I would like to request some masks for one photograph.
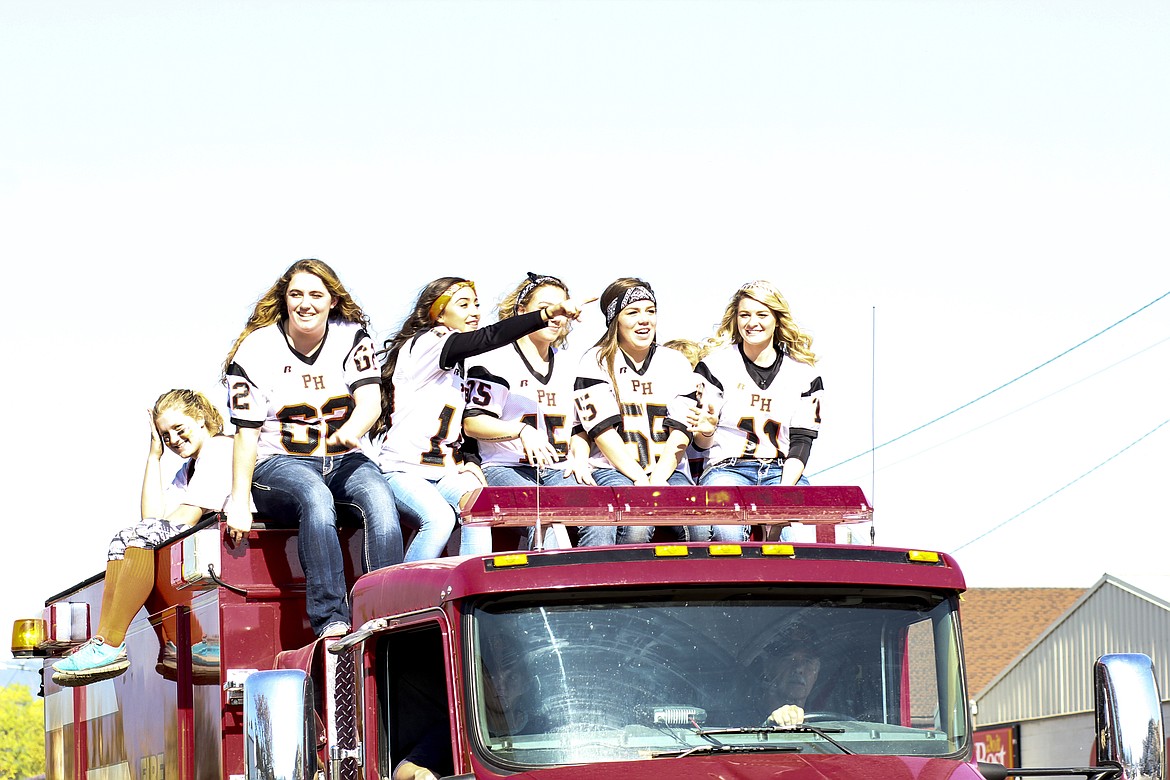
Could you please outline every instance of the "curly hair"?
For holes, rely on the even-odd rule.
[[[788,303],[775,286],[763,279],[744,284],[733,295],[725,311],[712,344],[742,344],[743,338],[739,331],[737,321],[738,308],[743,298],[752,298],[771,310],[776,320],[773,344],[797,360],[814,366],[817,356],[811,349],[812,337],[801,330],[792,317]]]
[[[243,330],[231,348],[221,368],[221,380],[226,383],[227,369],[231,364],[240,345],[249,334],[260,328],[277,323],[288,316],[285,297],[292,278],[298,273],[308,273],[320,279],[336,303],[329,317],[331,321],[340,320],[359,324],[369,329],[370,320],[343,285],[334,270],[325,262],[315,259],[302,259],[292,264],[258,300]]]
[[[167,410],[175,410],[193,419],[202,421],[210,434],[214,436],[219,435],[224,429],[223,417],[214,405],[202,392],[186,389],[172,389],[159,396],[153,407],[152,416],[156,419]]]
[[[381,354],[386,356],[381,371],[382,411],[379,419],[371,431],[371,436],[379,435],[389,429],[393,412],[394,398],[393,375],[401,348],[415,336],[436,326],[436,319],[431,316],[431,308],[452,285],[470,283],[467,279],[452,276],[438,278],[423,287],[419,293],[410,313],[401,324],[397,333],[385,340]]]
[[[518,314],[529,302],[537,291],[546,287],[552,287],[563,291],[567,299],[570,295],[569,290],[566,284],[556,276],[538,275],[529,272],[527,278],[502,298],[496,307],[498,319],[502,321]],[[552,346],[558,348],[565,346],[570,327],[565,326],[557,339],[553,342]]]

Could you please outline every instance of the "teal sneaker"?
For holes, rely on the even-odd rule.
[[[102,637],[96,636],[79,647],[70,655],[54,664],[52,678],[55,683],[64,686],[82,686],[90,683],[115,677],[121,674],[129,667],[129,663],[125,643],[115,646],[107,644]]]
[[[218,684],[220,668],[220,649],[217,639],[206,639],[191,646],[192,672],[192,680],[196,685]],[[156,666],[156,671],[165,678],[172,681],[177,681],[177,648],[173,642],[168,641],[163,648],[161,657]]]
[[[220,648],[218,642],[214,640],[208,641],[205,637],[204,641],[194,644],[191,649],[192,659],[193,666],[213,669],[218,672],[220,664]]]

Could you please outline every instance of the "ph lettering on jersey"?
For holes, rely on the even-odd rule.
[[[539,388],[536,393],[537,403],[539,407],[556,407],[556,392],[549,392]]]
[[[632,388],[634,393],[640,393],[644,395],[653,395],[652,382],[647,382],[636,380],[632,380]]]
[[[750,403],[749,405],[754,408],[759,408],[762,412],[767,412],[771,411],[772,400],[770,398],[766,398],[758,394],[752,394]]]
[[[301,377],[305,388],[310,389],[321,390],[325,388],[324,375],[319,375],[315,376],[308,374],[302,375]]]

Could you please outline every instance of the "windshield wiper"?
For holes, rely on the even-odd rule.
[[[759,734],[782,733],[812,733],[821,737],[845,754],[854,754],[854,752],[828,735],[845,733],[845,729],[837,727],[822,727],[806,724],[786,726],[734,727],[707,729],[699,729],[694,732],[700,736],[704,736],[719,734]]]
[[[699,745],[682,750],[664,751],[652,754],[653,758],[675,757],[681,758],[696,754],[741,753],[784,752],[801,752],[803,748],[796,744],[756,745],[712,744]]]

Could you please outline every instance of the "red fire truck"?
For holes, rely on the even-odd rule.
[[[874,546],[853,531],[873,517],[858,488],[578,488],[485,488],[465,512],[464,522],[492,525],[496,554],[403,564],[360,576],[360,528],[345,529],[354,631],[339,639],[315,640],[309,629],[293,531],[256,527],[241,548],[226,546],[220,524],[194,529],[158,551],[156,593],[126,635],[132,666],[120,678],[64,689],[44,680],[48,779],[233,780],[240,778],[386,778],[423,744],[437,774],[490,779],[514,774],[547,778],[785,778],[789,780],[1007,777],[1006,769],[973,761],[958,609],[964,578],[950,555]],[[1148,657],[1112,655],[1097,662],[1099,767],[1011,770],[1013,774],[1165,779],[1159,701]],[[28,621],[42,636],[14,646],[14,652],[55,658],[89,637],[101,602],[102,582],[98,576],[48,600],[44,621]],[[759,541],[572,548],[573,528],[592,523],[660,526],[659,539],[678,524],[745,523]],[[219,642],[220,659],[211,667],[191,655],[192,644]],[[778,726],[772,713],[786,704],[803,708],[803,722]],[[525,526],[534,526],[538,550],[516,551]]]

